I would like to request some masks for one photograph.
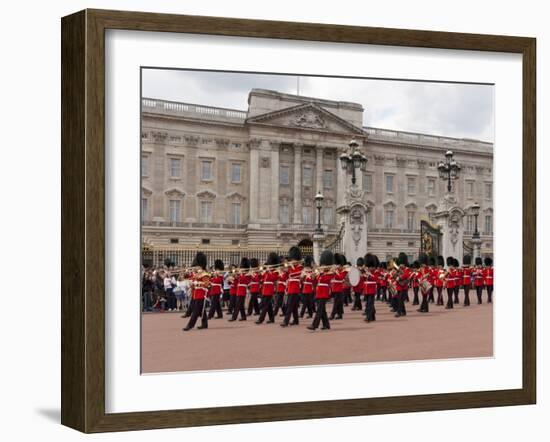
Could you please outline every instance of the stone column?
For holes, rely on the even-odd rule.
[[[258,143],[250,142],[250,187],[249,196],[250,200],[249,215],[249,224],[253,224],[258,223],[258,199],[259,177],[259,147]]]
[[[324,151],[322,146],[316,146],[316,186],[315,193],[319,192],[323,193],[323,175],[324,171],[323,162],[323,153]]]
[[[302,187],[301,178],[302,160],[301,162],[302,152],[302,148],[301,144],[294,144],[294,188],[293,197],[294,201],[293,208],[293,224],[301,224],[302,220],[301,207],[302,203],[301,199],[301,191]]]
[[[437,213],[434,214],[434,220],[441,227],[442,237],[441,254],[445,259],[450,256],[455,258],[461,261],[463,256],[463,241],[464,227],[463,225],[464,211],[455,205],[457,202],[453,195],[447,194],[441,202]]]
[[[472,264],[475,263],[475,259],[478,257],[481,257],[481,245],[482,243],[481,238],[477,237],[479,238],[473,238],[472,241],[473,249]]]
[[[325,237],[324,233],[314,233],[313,238],[313,258],[316,264],[319,265],[320,260],[320,256],[322,252],[324,243]]]
[[[279,224],[279,158],[279,154],[280,144],[272,141],[271,146],[271,162],[270,166],[271,170],[271,202],[271,224]]]

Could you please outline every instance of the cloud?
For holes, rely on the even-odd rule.
[[[300,95],[360,103],[365,108],[363,123],[367,126],[464,138],[470,138],[493,141],[494,137],[494,86],[486,85],[363,79],[316,77],[300,77]],[[213,106],[246,110],[248,94],[252,88],[262,88],[295,94],[297,90],[297,76],[259,74],[177,70],[143,69],[143,96]]]

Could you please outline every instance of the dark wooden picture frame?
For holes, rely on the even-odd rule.
[[[86,432],[97,432],[318,418],[529,404],[536,402],[536,88],[536,40],[532,38],[302,23],[99,10],[85,10],[62,18],[62,339],[62,424]],[[298,40],[517,53],[522,55],[523,81],[523,284],[522,352],[523,382],[519,389],[325,401],[107,414],[105,409],[105,160],[105,34],[106,29],[172,32]]]

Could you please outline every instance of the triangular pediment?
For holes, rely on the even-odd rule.
[[[363,130],[323,108],[313,103],[305,103],[299,105],[290,107],[251,117],[246,120],[246,123],[252,124],[291,128],[295,129],[352,134],[365,135]]]

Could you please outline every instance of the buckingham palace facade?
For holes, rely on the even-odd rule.
[[[368,206],[368,250],[385,258],[403,251],[413,257],[418,255],[420,244],[420,220],[431,218],[446,190],[446,183],[439,178],[437,164],[444,159],[445,152],[450,149],[462,167],[460,178],[453,183],[453,191],[465,213],[465,242],[471,240],[475,220],[468,208],[476,201],[481,207],[478,223],[482,241],[482,255],[492,255],[493,195],[493,144],[481,141],[390,130],[363,126],[363,108],[362,104],[287,94],[261,89],[252,89],[249,94],[247,111],[146,98],[142,99],[141,211],[143,241],[154,246],[205,247],[285,247],[309,241],[318,222],[314,197],[319,190],[324,197],[320,221],[329,241],[341,233],[337,208],[343,204],[344,191],[350,180],[339,163],[339,155],[354,138],[368,159],[366,171],[359,173],[357,180],[365,192],[365,202]]]

